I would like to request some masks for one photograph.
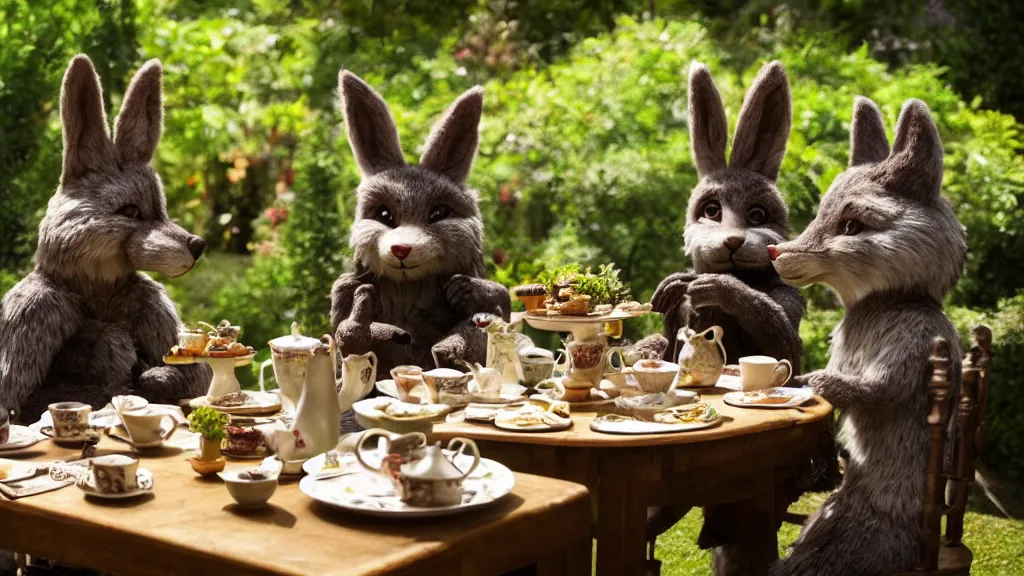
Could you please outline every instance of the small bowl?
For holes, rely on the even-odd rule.
[[[648,393],[663,393],[668,391],[679,370],[679,365],[661,360],[649,359],[643,359],[636,362],[633,366],[633,375],[636,379],[641,389]]]
[[[217,474],[224,482],[230,495],[241,507],[252,508],[264,506],[276,490],[278,483],[278,475],[263,471],[267,478],[252,480],[243,476],[255,471],[245,470],[243,471],[224,471]]]

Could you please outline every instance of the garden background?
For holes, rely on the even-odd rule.
[[[969,235],[967,272],[945,304],[966,340],[971,325],[986,321],[996,333],[989,443],[983,468],[995,492],[1010,509],[1019,498],[1024,469],[1024,114],[1024,5],[988,0],[862,1],[674,0],[271,0],[229,1],[75,0],[0,0],[0,294],[31,270],[37,227],[60,174],[61,142],[58,108],[60,80],[70,58],[81,51],[91,56],[103,81],[108,115],[115,116],[130,75],[149,57],[164,64],[165,130],[156,161],[173,219],[206,239],[210,247],[192,273],[165,282],[185,321],[230,319],[244,327],[244,341],[259,347],[298,319],[307,334],[327,331],[330,283],[351,263],[347,239],[358,175],[335,104],[338,69],[350,69],[378,88],[392,107],[409,160],[415,159],[434,118],[462,91],[478,83],[486,88],[479,155],[468,183],[479,191],[486,227],[486,260],[490,277],[510,286],[531,278],[547,265],[616,263],[637,297],[648,298],[661,278],[688,265],[681,249],[686,200],[697,179],[687,136],[686,73],[694,58],[709,64],[733,125],[745,90],[762,63],[777,57],[785,64],[793,87],[794,125],[779,184],[790,206],[794,232],[812,219],[821,196],[847,163],[849,122],[854,95],[871,96],[885,113],[890,137],[900,106],[910,96],[927,101],[939,126],[947,154],[944,190]],[[978,574],[1024,573],[1024,527],[1004,517],[988,498],[978,498],[967,530]],[[805,371],[826,364],[829,332],[843,313],[827,290],[808,289],[811,307],[801,329],[805,342]],[[707,572],[707,556],[692,544],[700,512],[695,512],[659,543],[667,574]],[[791,526],[779,538],[784,546],[797,534]]]

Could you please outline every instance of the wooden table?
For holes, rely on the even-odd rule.
[[[152,456],[140,455],[141,465],[154,473],[154,494],[135,501],[92,501],[74,486],[10,502],[0,496],[0,548],[118,574],[435,574],[460,575],[497,574],[536,563],[539,574],[590,574],[591,568],[590,502],[586,489],[578,484],[526,474],[517,474],[513,493],[482,512],[436,519],[389,521],[359,517],[319,504],[299,491],[297,482],[280,485],[267,510],[238,511],[219,478],[201,479],[191,469],[180,450],[164,448]],[[79,451],[60,448],[47,439],[29,459],[39,461],[73,458]],[[129,447],[106,438],[99,445],[98,455],[115,452],[132,454]],[[229,463],[229,467],[254,467],[259,461]]]
[[[807,473],[810,457],[817,451],[832,414],[832,406],[819,396],[800,409],[754,409],[726,406],[721,396],[728,391],[716,388],[702,391],[703,399],[714,405],[726,420],[718,427],[674,434],[625,436],[599,433],[588,428],[595,413],[573,413],[574,426],[567,431],[540,433],[509,432],[481,423],[447,423],[436,426],[433,433],[439,440],[461,435],[475,440],[483,453],[516,471],[564,479],[586,485],[596,501],[597,571],[599,575],[644,574],[647,506],[664,505],[684,507],[733,504],[741,519],[741,534],[735,535],[750,563],[751,573],[761,573],[777,556],[777,508],[790,502],[777,502],[776,494],[792,494],[799,478]]]

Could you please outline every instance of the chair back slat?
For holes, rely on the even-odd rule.
[[[979,324],[973,331],[974,344],[968,353],[965,364],[964,369],[968,369],[968,365],[978,370],[979,376],[974,397],[977,409],[975,441],[976,449],[975,457],[979,459],[984,452],[987,436],[987,413],[989,394],[989,382],[990,366],[992,359],[992,333],[989,327]]]
[[[923,549],[921,554],[923,570],[932,571],[937,570],[942,517],[945,506],[945,482],[942,471],[945,441],[949,391],[950,347],[946,340],[940,337],[934,340],[931,359],[932,375],[928,390],[930,404],[927,419],[930,435],[930,445],[925,490],[923,522]]]

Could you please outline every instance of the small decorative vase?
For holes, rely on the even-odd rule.
[[[518,362],[518,352],[516,348],[516,332],[488,332],[487,339],[486,367],[496,369],[501,376],[501,384],[519,382],[521,369],[517,366]]]

